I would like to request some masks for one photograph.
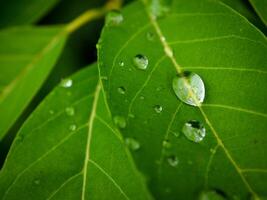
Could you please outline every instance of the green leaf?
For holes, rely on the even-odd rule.
[[[249,0],[249,1],[252,5],[256,12],[259,16],[266,26],[267,26],[267,0]]]
[[[10,0],[6,1],[2,1],[1,3],[0,12],[0,28],[2,28],[7,26],[22,25],[33,23],[35,22],[48,12],[58,1],[59,0],[18,0],[20,1],[14,0]]]
[[[0,67],[1,65],[0,74],[0,140],[2,139],[9,129],[20,115],[36,93],[48,75],[55,63],[61,51],[66,39],[66,34],[62,33],[62,28],[56,27],[42,27],[38,28],[28,27],[20,27],[16,28],[11,28],[0,31]]]
[[[133,156],[139,169],[150,179],[149,186],[156,199],[195,199],[204,190],[216,190],[230,198],[245,198],[249,195],[257,196],[266,195],[267,179],[266,139],[267,125],[267,94],[266,90],[267,80],[267,44],[265,36],[249,23],[246,19],[223,4],[216,1],[204,0],[180,0],[173,2],[169,12],[165,16],[155,19],[146,3],[138,2],[133,4],[122,11],[123,21],[120,25],[114,26],[107,25],[104,29],[98,46],[99,52],[100,73],[104,78],[104,87],[112,114],[126,118],[126,127],[121,131],[124,137],[134,137],[140,144],[140,151],[133,152]],[[199,75],[204,82],[206,93],[203,105],[199,107],[195,107],[185,104],[178,99],[172,88],[173,79],[178,71],[190,71]],[[206,135],[201,142],[195,143],[187,138],[182,132],[183,125],[190,120],[196,120],[204,124]],[[148,65],[146,70],[135,67],[133,59],[136,55],[145,65],[148,58]],[[123,94],[119,88],[123,88]]]
[[[44,100],[23,126],[15,140],[9,153],[3,169],[0,174],[0,198],[6,200],[11,199],[15,199],[19,196],[22,199],[137,199],[150,199],[149,195],[146,190],[143,180],[135,168],[131,157],[125,145],[119,132],[114,126],[107,106],[105,102],[104,94],[101,90],[101,86],[98,82],[98,73],[96,65],[80,72],[69,79],[65,79],[65,82],[71,83],[67,89],[61,86],[54,89],[50,95]]]

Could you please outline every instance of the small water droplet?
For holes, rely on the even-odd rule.
[[[126,121],[124,117],[120,116],[115,116],[113,120],[114,120],[115,125],[119,127],[120,128],[125,128],[126,126]]]
[[[75,131],[77,128],[78,127],[74,124],[71,124],[69,127],[70,132],[71,131]]]
[[[198,106],[204,101],[205,95],[205,89],[204,84],[200,76],[194,73],[189,72],[185,72],[182,74],[178,75],[173,79],[173,83],[172,85],[175,93],[178,98],[185,103],[194,106]]]
[[[66,114],[69,116],[73,116],[75,113],[75,109],[72,107],[67,107],[65,110]]]
[[[162,90],[162,87],[157,87],[156,90],[158,92]]]
[[[150,3],[150,8],[149,6],[151,13],[152,13],[154,18],[163,17],[169,12],[170,12],[171,4],[172,4],[172,0],[152,0]]]
[[[125,65],[123,61],[120,61],[119,64],[119,66],[123,67]]]
[[[126,91],[124,87],[122,86],[118,88],[119,95],[120,94],[125,94]]]
[[[131,113],[128,115],[130,118],[135,118],[135,115]]]
[[[149,41],[153,41],[155,38],[155,34],[151,32],[147,32],[147,35],[146,36]]]
[[[53,115],[54,114],[54,110],[49,110],[49,114]]]
[[[126,145],[132,150],[135,151],[139,149],[140,149],[140,144],[136,139],[132,138],[126,138],[125,141]]]
[[[138,54],[133,58],[133,62],[135,66],[139,69],[143,70],[147,70],[146,69],[148,65],[148,58],[146,56],[139,54]]]
[[[105,24],[108,26],[116,26],[120,25],[123,21],[123,16],[120,11],[112,10],[114,11],[110,11],[107,15],[106,17]]]
[[[214,154],[216,153],[216,149],[215,148],[211,148],[210,151],[213,155]]]
[[[157,106],[154,106],[154,111],[155,109],[156,113],[161,113],[163,111],[163,107],[159,105],[155,105]]]
[[[39,185],[40,184],[40,180],[38,179],[36,179],[33,181],[35,185]]]
[[[177,157],[178,156],[171,155],[173,156],[169,156],[167,159],[168,164],[173,167],[176,167],[178,165],[179,161]]]
[[[162,144],[164,148],[171,148],[171,144],[169,140],[163,140],[163,143]]]
[[[176,137],[179,137],[180,136],[180,132],[173,131],[169,131]]]
[[[140,96],[140,100],[144,100],[146,98],[144,96]]]
[[[69,88],[73,85],[73,81],[70,79],[62,79],[60,83],[60,86],[65,88]]]
[[[101,76],[101,79],[104,80],[108,80],[108,77],[106,76]]]
[[[201,192],[200,197],[199,195],[199,200],[223,200],[225,199],[224,196],[223,196],[214,190],[208,190],[210,191],[205,191]]]
[[[198,121],[194,120],[191,120],[187,122],[183,125],[182,131],[186,137],[188,139],[192,141],[197,143],[202,141],[204,138],[206,134],[206,130],[203,124]]]

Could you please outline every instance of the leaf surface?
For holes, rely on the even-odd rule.
[[[215,190],[230,198],[238,198],[245,199],[250,195],[257,197],[267,194],[267,161],[266,156],[267,106],[266,102],[267,98],[267,45],[265,36],[251,25],[247,20],[220,2],[205,0],[180,0],[173,3],[167,16],[155,20],[146,2],[137,2],[124,9],[122,13],[124,20],[119,26],[112,26],[108,25],[104,28],[99,45],[99,53],[100,73],[104,78],[104,87],[112,114],[126,118],[127,126],[121,130],[124,137],[135,137],[141,145],[140,151],[132,152],[138,167],[150,180],[149,186],[156,199],[195,199],[204,190]],[[188,106],[177,98],[172,88],[172,82],[177,73],[177,68],[181,71],[189,71],[197,73],[204,81],[206,92],[204,103],[199,107]],[[195,143],[187,139],[181,132],[183,125],[190,120],[196,120],[204,124],[206,131],[206,136],[202,142]],[[141,70],[135,67],[133,59],[136,55],[144,55],[148,60],[148,66],[146,70]],[[124,93],[117,89],[124,88]]]
[[[20,115],[41,86],[45,80],[55,63],[61,51],[66,39],[66,35],[62,33],[62,28],[58,27],[41,27],[37,28],[29,27],[20,27],[16,28],[10,28],[0,31],[0,67],[1,65],[0,72],[0,140],[2,139],[9,129]]]
[[[136,170],[129,152],[126,147],[118,130],[113,126],[113,122],[103,96],[104,94],[101,90],[101,86],[98,82],[98,73],[97,66],[95,65],[83,70],[67,80],[72,81],[72,86],[67,88],[59,86],[53,90],[49,96],[44,100],[24,125],[20,131],[14,142],[6,160],[4,167],[0,174],[0,198],[4,200],[14,199],[18,196],[22,199],[125,199],[150,199],[149,195],[145,188],[143,180]]]
[[[7,26],[22,25],[29,24],[35,22],[48,12],[58,1],[59,0],[18,0],[20,1],[13,0],[9,0],[7,1],[1,1],[0,14],[0,28],[7,27]]]
[[[266,26],[267,26],[267,0],[249,0],[256,12],[259,16]]]

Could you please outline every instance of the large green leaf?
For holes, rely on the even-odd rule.
[[[249,0],[252,5],[259,16],[265,24],[267,27],[267,0]]]
[[[62,32],[62,28],[56,27],[41,27],[37,28],[29,27],[20,27],[16,28],[11,28],[3,30],[0,33],[0,91],[0,141],[12,125],[20,115],[38,90],[48,75],[55,63],[62,49],[66,38],[66,34]]]
[[[239,198],[244,199],[251,195],[255,197],[267,194],[267,153],[266,149],[267,115],[267,58],[267,44],[265,36],[251,25],[247,20],[218,1],[204,0],[178,0],[173,2],[169,12],[166,16],[160,17],[156,20],[147,3],[137,2],[126,8],[122,11],[123,23],[113,25],[107,24],[103,31],[99,45],[99,52],[100,74],[105,77],[104,85],[112,115],[124,117],[127,123],[126,127],[121,130],[124,137],[134,137],[140,142],[141,148],[133,154],[138,167],[150,180],[149,185],[152,192],[157,199],[195,199],[201,191],[213,189],[230,198]],[[206,89],[206,94],[204,102],[200,107],[186,105],[177,98],[172,88],[173,79],[178,71],[193,71],[203,78]],[[181,132],[183,125],[190,120],[197,120],[203,123],[206,129],[206,136],[202,142],[195,143],[187,139]],[[132,59],[137,55],[145,55],[148,60],[148,66],[146,70],[137,69]],[[140,60],[145,64],[145,60]]]
[[[101,86],[98,82],[98,73],[96,65],[80,72],[64,82],[66,87],[60,86],[54,89],[50,95],[46,98],[23,126],[15,140],[9,153],[3,169],[0,174],[0,199],[16,199],[19,195],[19,199],[91,199],[151,199],[146,190],[143,180],[135,168],[133,162],[120,134],[114,126],[102,91]]]
[[[36,21],[49,11],[58,1],[59,0],[18,0],[20,1],[14,0],[10,0],[6,1],[1,1],[0,12],[0,28],[7,26],[22,25],[32,23]]]

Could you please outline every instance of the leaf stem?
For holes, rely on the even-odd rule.
[[[81,27],[89,22],[100,18],[105,15],[108,11],[116,9],[120,9],[122,4],[122,0],[108,0],[108,1],[103,7],[99,8],[91,9],[86,11],[69,23],[65,28],[64,33],[70,34],[77,30]]]

